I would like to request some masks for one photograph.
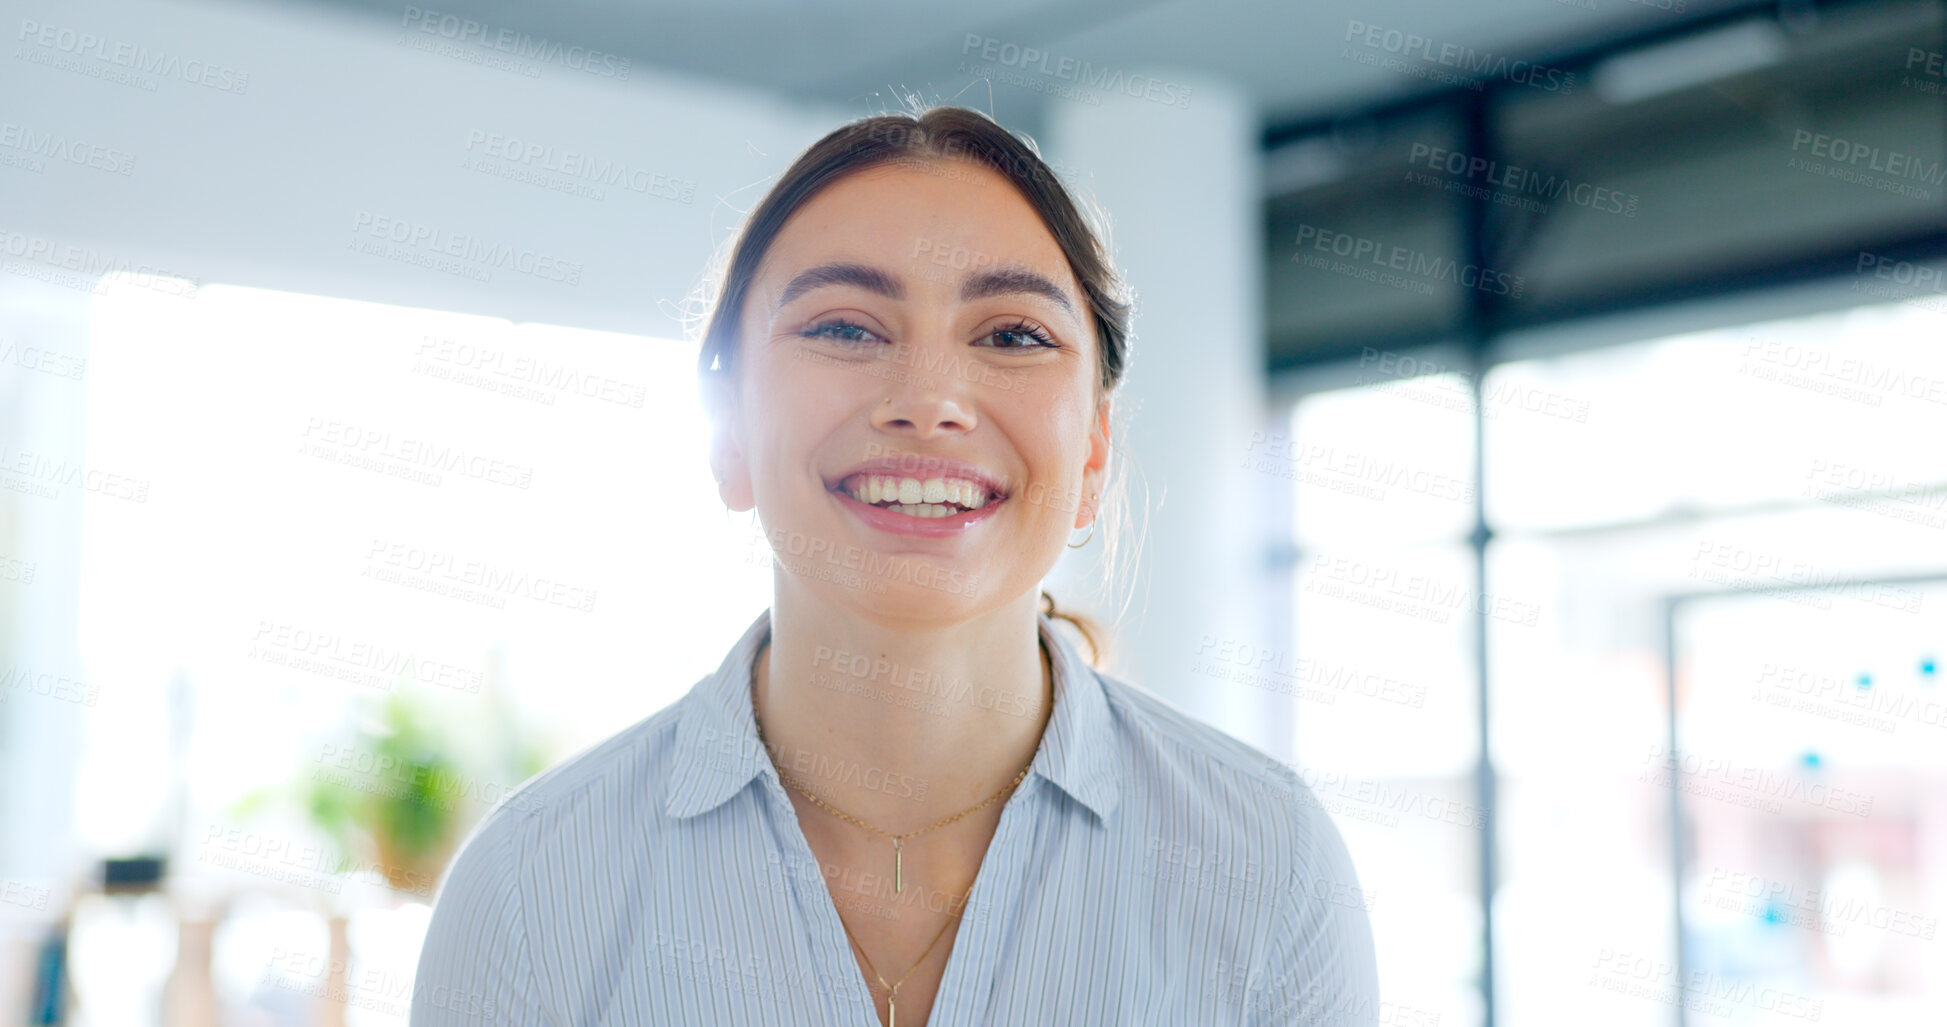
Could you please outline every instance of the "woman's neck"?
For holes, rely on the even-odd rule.
[[[869,620],[791,589],[788,579],[780,581],[767,644],[758,652],[753,672],[754,702],[764,738],[778,767],[834,804],[893,834],[920,827],[979,802],[1008,784],[1033,758],[1052,708],[1052,672],[1041,650],[1032,595],[961,623],[926,625]]]

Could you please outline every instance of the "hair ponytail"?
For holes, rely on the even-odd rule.
[[[1089,650],[1087,661],[1091,667],[1100,669],[1103,654],[1102,644],[1098,639],[1106,638],[1108,632],[1087,615],[1062,610],[1058,608],[1052,595],[1044,589],[1040,593],[1039,612],[1051,617],[1069,621],[1081,635]]]

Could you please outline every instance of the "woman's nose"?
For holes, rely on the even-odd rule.
[[[900,381],[890,383],[884,396],[872,410],[871,419],[873,427],[925,439],[941,432],[970,432],[977,424],[973,404],[959,391],[957,379],[937,372],[915,370]]]

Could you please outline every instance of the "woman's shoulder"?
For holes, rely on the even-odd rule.
[[[1125,743],[1153,758],[1175,758],[1178,768],[1266,787],[1282,787],[1298,778],[1292,767],[1251,744],[1204,721],[1165,698],[1113,674],[1096,671]]]
[[[459,855],[464,856],[469,848],[486,847],[485,839],[498,834],[500,842],[513,841],[526,831],[544,827],[552,833],[577,818],[601,817],[618,810],[660,810],[661,792],[667,786],[678,726],[696,691],[692,689],[674,702],[603,739],[597,741],[526,780],[491,809],[474,828]]]
[[[1320,948],[1346,953],[1346,976],[1331,985],[1356,997],[1374,994],[1369,917],[1374,895],[1362,888],[1343,836],[1329,812],[1296,768],[1184,711],[1167,700],[1115,676],[1098,672],[1114,723],[1123,792],[1114,844],[1137,847],[1141,881],[1167,881],[1172,894],[1194,894],[1200,898],[1247,898],[1275,911],[1276,958]],[[1293,956],[1277,987],[1298,987],[1302,1000],[1316,969]],[[1212,910],[1229,909],[1219,901],[1203,907]]]
[[[1138,798],[1162,809],[1207,811],[1212,819],[1225,810],[1223,832],[1255,837],[1236,839],[1246,845],[1291,846],[1307,852],[1317,846],[1342,844],[1325,808],[1294,766],[1202,720],[1155,693],[1115,675],[1097,671],[1115,724],[1125,789],[1136,789]]]

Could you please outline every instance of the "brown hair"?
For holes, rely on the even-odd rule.
[[[990,169],[1009,181],[1037,212],[1064,255],[1086,298],[1097,343],[1098,373],[1096,381],[1098,399],[1117,388],[1127,363],[1133,297],[1111,260],[1100,217],[1086,213],[1041,156],[1032,140],[1020,139],[979,110],[946,105],[867,117],[836,129],[802,152],[746,218],[719,278],[704,287],[709,311],[697,363],[707,405],[715,402],[717,389],[735,383],[734,366],[743,304],[765,254],[791,215],[822,189],[851,174],[878,167],[898,165],[950,171],[952,162],[963,161]],[[1098,637],[1105,634],[1081,615],[1057,610],[1045,591],[1041,612],[1074,622],[1089,644],[1092,662],[1100,662]],[[1119,491],[1107,485],[1098,515],[1120,497]],[[1113,560],[1115,532],[1104,542]]]

